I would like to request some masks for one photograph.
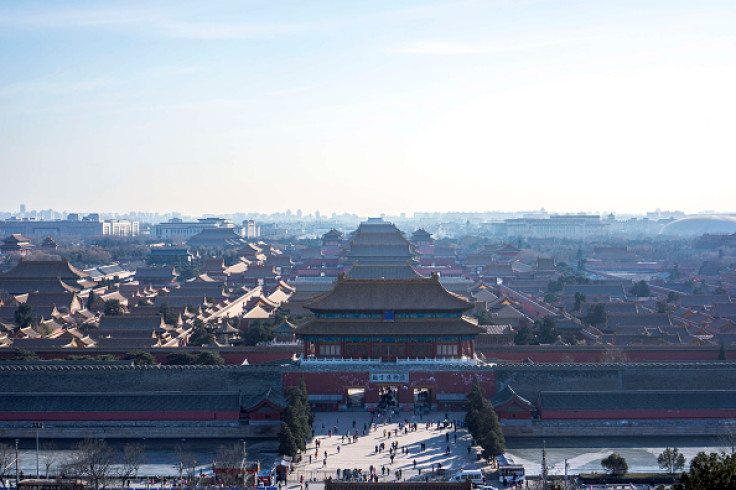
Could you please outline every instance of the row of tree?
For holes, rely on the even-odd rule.
[[[700,452],[691,462],[689,471],[682,473],[678,481],[672,488],[676,490],[731,490],[736,489],[736,454]],[[686,462],[684,455],[680,453],[678,448],[668,448],[657,456],[658,465],[674,478],[677,473],[684,469]],[[601,460],[601,466],[611,474],[617,476],[624,476],[628,471],[628,465],[625,459],[616,452]]]
[[[475,443],[481,446],[482,450],[482,457],[487,460],[493,459],[501,455],[505,452],[505,439],[502,432],[501,426],[492,404],[485,396],[485,392],[481,386],[477,378],[474,378],[471,389],[467,396],[466,406],[467,410],[465,420],[466,423]]]
[[[311,437],[311,433],[314,416],[311,412],[305,381],[302,377],[298,386],[290,386],[284,388],[284,394],[288,402],[288,404],[284,411],[280,431],[278,438],[279,442],[279,450],[280,454],[295,457],[299,451],[304,451],[306,448],[306,443]]]

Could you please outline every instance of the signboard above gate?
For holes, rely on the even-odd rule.
[[[409,373],[392,373],[370,372],[370,383],[409,383]]]

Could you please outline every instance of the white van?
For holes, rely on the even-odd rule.
[[[479,470],[461,470],[452,477],[451,481],[461,481],[469,479],[475,485],[482,485],[484,482],[484,478],[482,472]]]

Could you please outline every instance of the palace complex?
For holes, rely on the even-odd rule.
[[[460,410],[475,378],[493,402],[508,436],[718,434],[725,419],[736,418],[736,363],[726,361],[575,364],[489,361],[476,349],[482,337],[503,338],[510,325],[482,326],[468,314],[478,305],[443,284],[437,258],[420,263],[414,247],[394,225],[376,218],[360,225],[343,248],[341,234],[333,229],[324,236],[321,258],[312,259],[326,270],[335,271],[336,282],[299,299],[309,317],[295,327],[284,321],[278,333],[299,350],[293,359],[277,359],[265,365],[213,366],[134,366],[130,363],[0,362],[0,389],[7,395],[0,399],[0,438],[32,431],[31,422],[45,422],[58,438],[88,435],[114,428],[119,437],[212,437],[274,437],[284,408],[283,388],[305,381],[309,400],[314,410],[425,413],[430,410]],[[267,318],[279,299],[300,292],[278,282],[269,298],[238,292],[237,301],[217,299],[228,296],[221,283],[201,278],[164,297],[172,309],[180,296],[185,307],[197,296],[235,308],[264,313],[251,318]],[[66,263],[58,263],[46,281],[81,288],[87,277]],[[519,319],[509,311],[512,300],[524,303],[528,311],[544,313],[539,304],[509,290],[495,312],[510,323]],[[7,288],[29,279],[24,272],[45,265],[23,262],[18,271],[0,277]],[[165,329],[172,344],[185,337],[182,326],[167,327],[159,321],[146,330],[148,338]],[[132,328],[109,321],[100,324],[111,333],[96,340],[101,346]],[[423,229],[413,235],[422,248],[438,250]],[[498,299],[483,285],[474,293],[490,304]],[[143,316],[118,316],[131,324],[141,324]],[[216,274],[225,266],[213,263],[209,273]],[[223,326],[221,338],[238,333]],[[263,250],[252,250],[250,260],[257,261]],[[537,266],[544,273],[555,265]]]

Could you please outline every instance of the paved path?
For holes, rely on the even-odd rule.
[[[477,469],[490,470],[483,461],[477,461],[475,448],[468,452],[471,439],[467,431],[459,427],[455,431],[452,427],[437,429],[437,422],[445,419],[445,412],[433,412],[421,418],[406,412],[391,417],[390,421],[374,417],[374,425],[364,434],[364,429],[370,426],[370,413],[339,412],[335,413],[316,413],[314,427],[315,437],[308,445],[306,454],[291,475],[288,488],[299,489],[301,476],[310,481],[309,490],[318,490],[323,488],[321,481],[330,476],[336,478],[338,469],[362,469],[364,475],[368,475],[371,464],[376,470],[380,481],[396,481],[396,470],[402,470],[402,480],[418,480],[426,478],[439,463],[448,477],[463,469]],[[405,425],[405,420],[419,425],[416,431],[399,430],[399,424]],[[449,412],[447,420],[461,422],[465,413]],[[392,464],[389,453],[390,445],[398,441],[398,450]],[[358,435],[357,441],[344,437],[347,431],[353,436],[357,429]],[[386,449],[377,453],[374,449],[383,442]],[[421,442],[426,444],[425,450],[421,451]],[[427,428],[426,421],[432,421],[431,427]],[[315,444],[319,440],[319,449]],[[385,473],[380,472],[383,466]]]

